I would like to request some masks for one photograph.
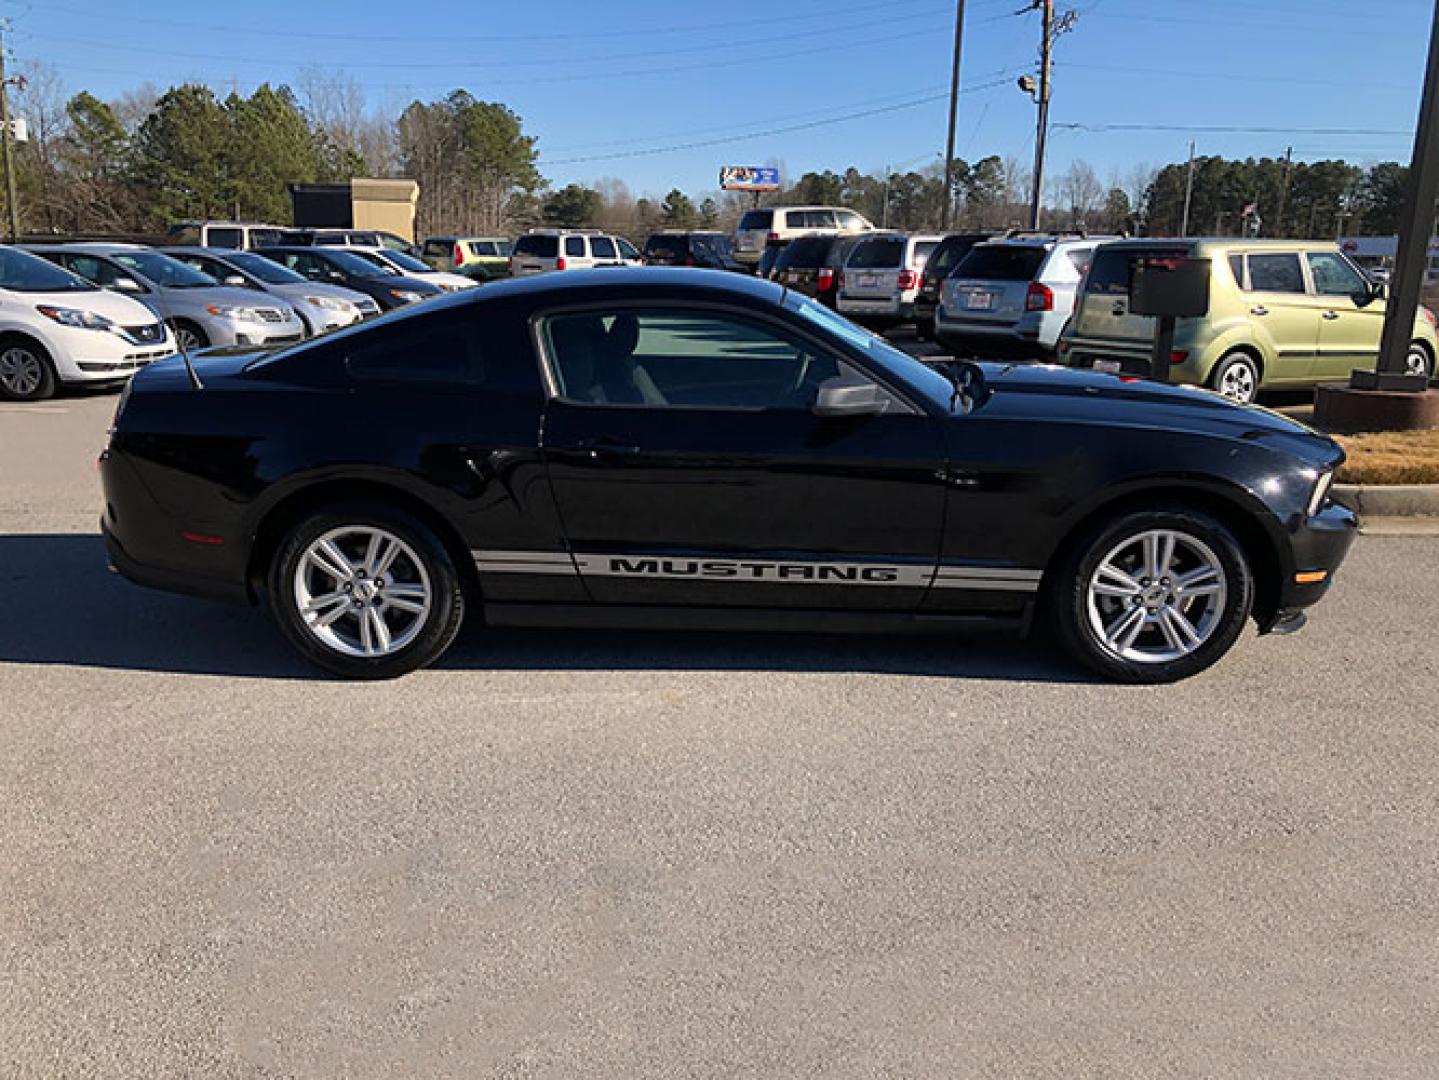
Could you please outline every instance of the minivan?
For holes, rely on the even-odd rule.
[[[816,233],[857,233],[873,231],[875,227],[858,212],[842,207],[803,206],[752,209],[742,216],[736,227],[734,246],[734,257],[749,268],[757,266],[766,247],[785,244],[801,235]]]
[[[1060,344],[1060,353],[1071,366],[1140,374],[1149,374],[1156,320],[1130,313],[1129,297],[1135,263],[1141,259],[1200,259],[1209,261],[1210,304],[1207,316],[1176,320],[1170,380],[1208,387],[1237,402],[1250,403],[1261,389],[1305,386],[1347,379],[1352,370],[1375,368],[1386,309],[1384,287],[1369,280],[1335,243],[1253,239],[1119,240],[1101,245],[1085,277],[1073,319]],[[1434,313],[1422,306],[1414,323],[1405,370],[1432,378],[1439,349]]]
[[[864,237],[849,253],[839,280],[837,296],[837,310],[857,321],[879,324],[898,324],[912,319],[923,266],[942,238],[937,235],[876,234]]]

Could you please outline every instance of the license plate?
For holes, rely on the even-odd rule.
[[[965,307],[970,310],[992,310],[995,306],[997,298],[996,294],[992,292],[970,292],[965,294]]]
[[[799,272],[791,271],[786,273],[785,280],[791,284],[799,282],[801,276]]]
[[[860,274],[858,282],[861,287],[872,287],[878,285],[878,275],[872,274]]]
[[[1120,373],[1122,370],[1122,365],[1120,361],[1099,359],[1094,361],[1093,368],[1095,371],[1107,373]]]

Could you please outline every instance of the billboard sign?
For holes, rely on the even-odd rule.
[[[780,186],[779,169],[773,167],[727,166],[720,169],[720,187],[725,190],[754,191],[768,191],[777,190]]]

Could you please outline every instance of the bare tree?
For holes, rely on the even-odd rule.
[[[1077,230],[1087,229],[1103,205],[1105,190],[1092,166],[1082,159],[1076,159],[1068,170],[1059,180],[1056,186],[1059,199],[1058,209],[1062,212],[1067,211],[1070,226]]]
[[[64,83],[56,68],[43,62],[35,61],[26,64],[20,73],[24,78],[23,87],[15,93],[12,105],[12,115],[26,119],[29,129],[29,142],[17,148],[17,156],[26,174],[29,199],[16,198],[23,209],[27,200],[31,205],[25,216],[35,225],[40,225],[50,232],[58,231],[65,216],[66,200],[60,155],[62,142],[68,129],[68,119],[65,109],[67,95]]]

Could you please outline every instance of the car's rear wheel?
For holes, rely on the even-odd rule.
[[[1426,346],[1420,340],[1411,343],[1406,356],[1406,373],[1410,375],[1418,375],[1430,380],[1434,375],[1434,362]]]
[[[1253,605],[1253,577],[1240,544],[1220,521],[1184,506],[1126,513],[1092,528],[1073,546],[1055,578],[1055,615],[1061,640],[1077,660],[1104,676],[1128,683],[1165,683],[1191,676],[1211,666],[1234,646]]]
[[[1261,378],[1258,362],[1246,352],[1232,352],[1221,358],[1211,373],[1209,384],[1211,388],[1225,397],[1240,404],[1252,404],[1257,397]]]
[[[49,356],[37,345],[13,340],[0,343],[0,397],[17,401],[37,401],[51,397],[55,392],[57,381]]]
[[[347,677],[376,679],[399,676],[431,663],[451,645],[464,616],[464,600],[460,579],[446,545],[422,521],[379,503],[358,503],[319,510],[295,524],[279,547],[269,570],[269,596],[281,629],[301,654],[325,669]]]

